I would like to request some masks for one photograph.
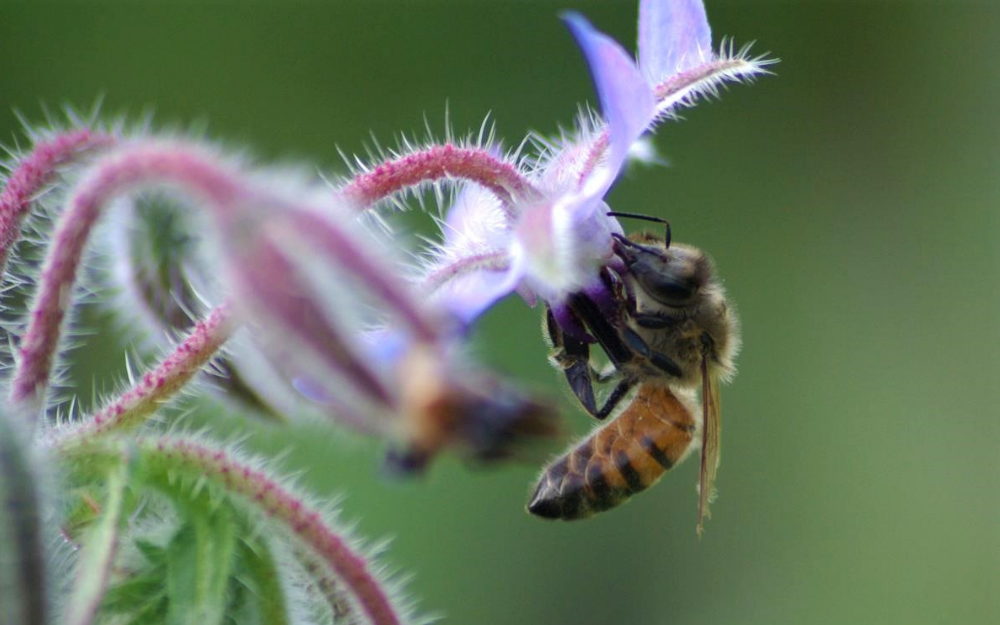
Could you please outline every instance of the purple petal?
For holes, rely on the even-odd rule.
[[[712,49],[711,32],[702,0],[641,0],[639,16],[638,59],[643,74],[651,85],[657,85],[672,75],[690,68],[708,59]]]
[[[553,201],[540,203],[526,208],[515,229],[515,239],[511,246],[511,256],[524,267],[524,283],[542,299],[550,303],[561,301],[567,294],[586,288],[599,278],[599,268],[611,258],[613,251],[611,233],[620,231],[620,227],[615,220],[607,216],[607,205],[601,200],[583,193],[574,193],[562,196]]]
[[[625,159],[630,146],[647,128],[654,116],[655,103],[651,89],[640,73],[629,55],[612,39],[593,28],[589,22],[578,13],[566,13],[564,19],[587,58],[601,104],[602,111],[611,133],[607,166],[610,176],[603,186],[606,192]]]
[[[518,286],[523,274],[520,263],[512,259],[506,259],[504,267],[492,269],[484,268],[477,268],[459,273],[451,278],[434,293],[433,298],[438,304],[447,310],[466,327],[487,309],[500,299],[514,291]]]

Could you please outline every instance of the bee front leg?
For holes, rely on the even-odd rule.
[[[653,314],[643,313],[632,314],[632,320],[640,327],[648,329],[665,329],[674,326],[677,322],[673,319]]]
[[[552,358],[556,365],[562,369],[571,389],[586,411],[593,416],[597,415],[596,401],[593,386],[593,372],[590,362],[589,345],[563,332],[556,321],[552,312],[548,310],[546,314],[546,320],[545,329],[554,349]]]
[[[576,294],[570,299],[571,309],[586,325],[608,356],[610,360],[619,370],[634,359],[634,350],[623,342],[613,322],[604,314],[596,304],[583,294]]]
[[[546,316],[545,330],[554,348],[552,359],[563,370],[570,388],[588,413],[599,420],[605,419],[615,408],[633,386],[633,382],[628,378],[620,380],[601,407],[597,408],[593,384],[595,380],[604,383],[620,377],[620,373],[612,364],[605,372],[596,372],[590,361],[590,346],[574,337],[563,332],[556,322],[550,309]]]

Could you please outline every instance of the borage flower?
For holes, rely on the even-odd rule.
[[[748,80],[766,71],[769,60],[748,57],[746,48],[735,54],[725,44],[719,54],[712,53],[710,29],[702,2],[693,0],[645,0],[640,3],[638,64],[613,40],[593,28],[582,16],[571,12],[563,17],[584,53],[593,77],[605,119],[584,114],[575,134],[550,142],[534,137],[544,153],[526,179],[533,192],[509,202],[478,187],[462,190],[442,224],[443,240],[428,259],[422,279],[456,316],[469,323],[498,299],[516,290],[530,302],[537,296],[547,302],[566,329],[581,334],[564,304],[571,294],[583,291],[602,302],[605,287],[599,277],[601,268],[613,262],[613,234],[623,231],[603,200],[623,168],[639,138],[659,122],[672,116],[678,107],[692,105],[700,95],[714,94],[721,82]]]

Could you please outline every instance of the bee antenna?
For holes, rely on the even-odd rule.
[[[671,227],[669,221],[665,219],[641,214],[622,212],[607,212],[606,216],[630,218],[662,224],[665,226],[664,247],[669,249],[671,241]]]

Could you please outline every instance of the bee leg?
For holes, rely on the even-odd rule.
[[[555,350],[552,358],[563,370],[569,386],[589,414],[596,416],[597,412],[596,402],[593,386],[593,374],[589,359],[589,345],[562,331],[555,319],[550,308],[546,315],[546,330]]]
[[[576,362],[564,370],[567,381],[571,389],[588,413],[594,416],[598,416],[591,372],[591,368],[589,362]]]
[[[619,382],[608,397],[601,409],[593,415],[599,420],[603,420],[611,413],[634,385],[634,381],[628,377]]]
[[[631,349],[651,362],[654,366],[675,377],[682,377],[683,373],[679,366],[669,357],[659,352],[652,350],[644,340],[633,330],[625,327],[622,331],[622,335],[625,341]]]
[[[577,294],[571,297],[570,304],[571,308],[584,322],[605,351],[613,364],[620,369],[622,365],[631,362],[634,358],[634,350],[624,343],[612,323],[593,301],[583,294]]]
[[[670,318],[651,314],[643,314],[633,314],[632,318],[639,327],[650,329],[663,329],[668,328],[676,324],[676,321]]]
[[[707,332],[701,332],[700,338],[702,345],[702,355],[706,358],[710,356],[714,359],[715,355],[715,342],[712,336]]]

